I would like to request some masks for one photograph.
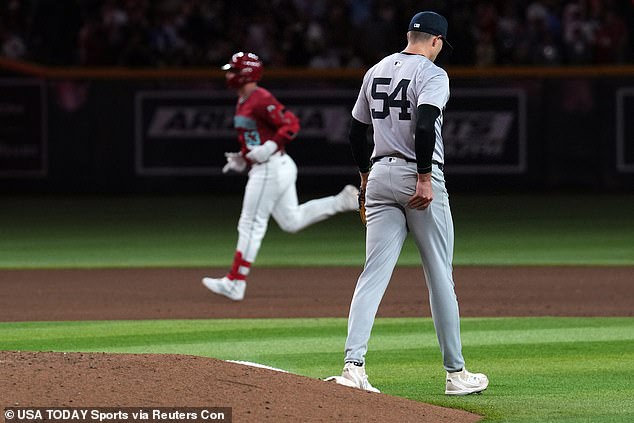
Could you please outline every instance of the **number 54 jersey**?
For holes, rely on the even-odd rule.
[[[441,112],[435,123],[436,142],[432,160],[444,164],[444,147],[441,134],[443,118],[443,111],[449,98],[449,80],[446,72],[424,56],[400,52],[386,57],[366,72],[358,98],[352,111],[352,116],[360,122],[373,125],[375,146],[372,157],[387,155],[397,152],[411,159],[416,159],[414,139],[417,107],[424,104],[436,106]]]

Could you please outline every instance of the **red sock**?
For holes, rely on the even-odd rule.
[[[228,279],[233,280],[239,280],[246,281],[246,278],[250,271],[251,263],[243,259],[241,251],[236,251],[231,269],[227,277]]]

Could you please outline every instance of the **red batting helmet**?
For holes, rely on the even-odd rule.
[[[228,63],[224,65],[221,69],[234,74],[233,76],[228,78],[227,81],[228,86],[232,88],[239,88],[250,82],[256,82],[260,80],[263,72],[263,63],[256,54],[252,53],[238,52],[233,55]]]

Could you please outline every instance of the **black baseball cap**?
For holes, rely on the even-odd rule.
[[[448,23],[445,17],[435,12],[429,11],[423,11],[414,15],[411,20],[409,26],[408,31],[415,31],[428,33],[434,35],[441,36],[445,45],[446,45],[453,51],[453,47],[447,39],[447,35]]]

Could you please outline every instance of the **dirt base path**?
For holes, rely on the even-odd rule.
[[[373,394],[304,377],[205,358],[176,355],[144,355],[81,353],[20,352],[0,351],[0,407],[66,406],[71,407],[232,407],[233,422],[321,422],[344,421],[384,422],[474,422],[481,417],[463,411],[446,409],[383,394]],[[236,303],[209,293],[199,282],[203,275],[220,276],[225,269],[60,270],[0,271],[0,281],[4,294],[0,298],[0,322],[68,320],[281,317],[346,317],[359,269],[347,268],[253,269],[245,301]],[[634,267],[457,267],[454,273],[462,316],[632,316]],[[379,316],[430,316],[427,294],[419,268],[398,268],[382,304]]]
[[[289,268],[285,269],[257,268],[252,272],[244,301],[236,303],[212,294],[200,282],[202,275],[221,276],[226,269],[133,269],[0,271],[0,283],[5,294],[0,297],[0,321],[213,318],[280,317],[346,317],[359,270],[351,268]],[[632,316],[634,312],[634,267],[456,267],[454,276],[462,317],[486,316]],[[378,313],[383,317],[430,316],[427,292],[421,270],[417,268],[397,268]]]

